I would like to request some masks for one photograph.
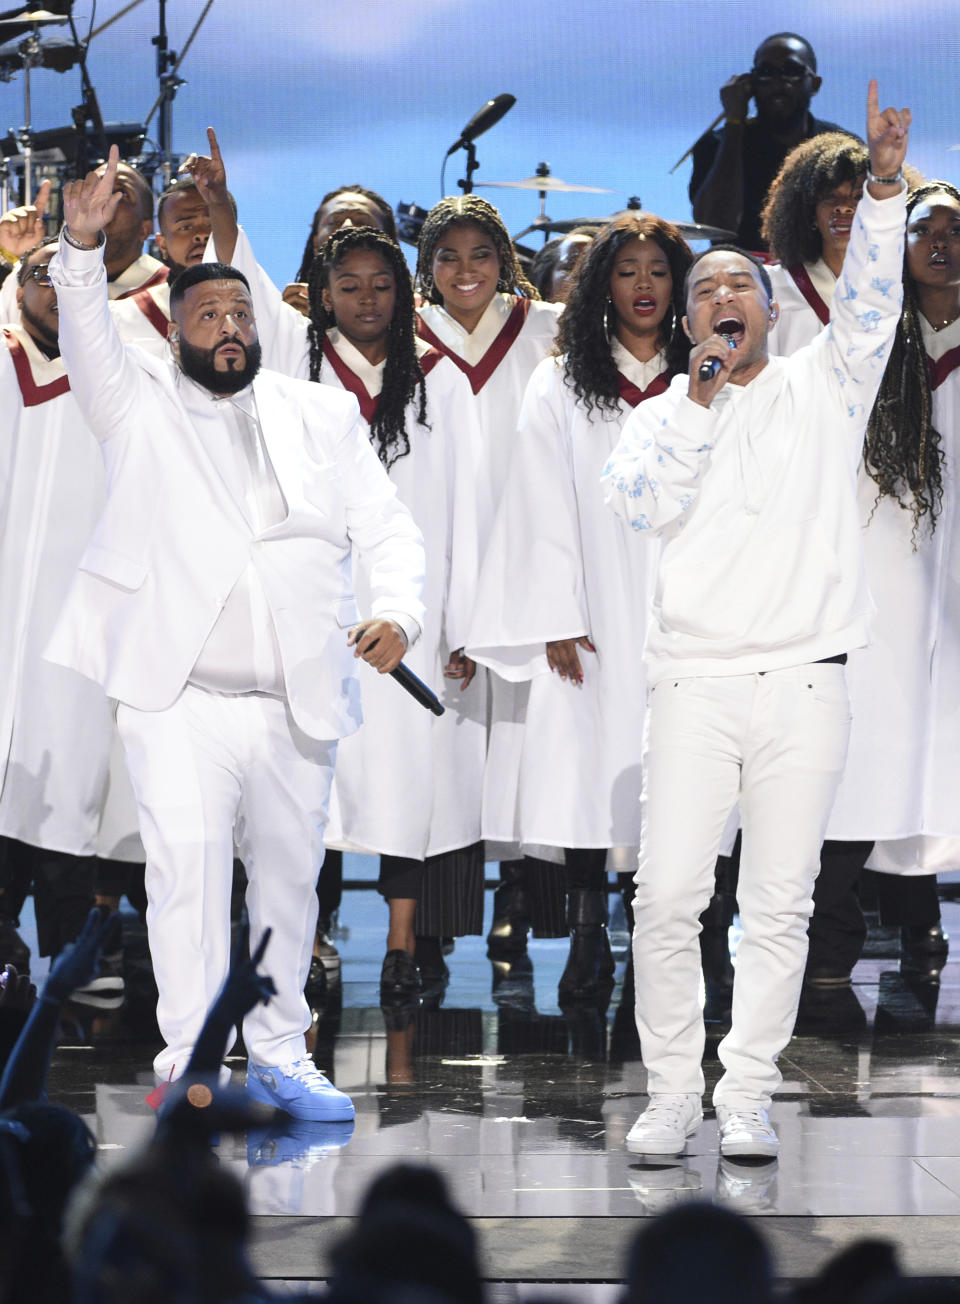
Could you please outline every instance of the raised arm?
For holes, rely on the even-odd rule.
[[[213,127],[207,127],[207,135],[210,152],[208,156],[191,153],[178,169],[179,173],[191,176],[200,195],[206,203],[211,222],[212,236],[219,261],[232,265],[238,230],[237,221],[227,188],[225,167],[215,132]]]
[[[228,193],[225,165],[213,128],[207,128],[211,156],[191,154],[181,166],[180,171],[192,176],[207,205],[211,220],[212,232],[205,259],[229,263],[242,273],[249,282],[265,367],[301,379],[309,379],[308,322],[304,315],[286,303],[280,291],[257,261],[245,232],[238,225]]]
[[[694,148],[694,172],[691,178],[689,192],[695,221],[735,231],[739,228],[743,212],[744,163],[743,159],[744,129],[753,88],[751,74],[743,73],[731,77],[719,91],[724,114],[724,126],[705,176],[700,172],[698,155],[702,157],[700,142]],[[709,134],[705,139],[714,140]]]
[[[911,120],[910,110],[888,108],[880,112],[876,79],[869,83],[867,106],[867,140],[871,157],[866,190],[856,213],[838,285],[832,301],[830,327],[823,337],[823,346],[830,351],[833,372],[850,415],[862,415],[865,421],[881,379],[902,306],[902,270],[905,218],[905,187],[902,176]],[[849,389],[851,380],[858,389]]]
[[[103,261],[104,227],[109,223],[122,196],[114,187],[119,156],[116,145],[111,147],[107,168],[102,177],[91,171],[84,179],[66,183],[63,194],[65,224],[61,232],[59,252],[51,262],[50,274],[57,291],[59,322],[59,342],[73,392],[91,430],[101,442],[114,437],[137,402],[139,370],[122,343],[109,310],[106,272]]]

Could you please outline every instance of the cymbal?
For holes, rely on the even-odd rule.
[[[565,234],[579,227],[592,227],[598,230],[620,213],[605,217],[594,216],[587,218],[573,219],[543,220],[535,219],[532,224],[517,234],[516,240],[536,230],[553,234]],[[735,242],[736,233],[725,229],[687,221],[677,221],[672,223],[686,240],[713,240]],[[623,211],[642,213],[640,209]]]
[[[31,25],[58,24],[65,24],[69,21],[67,16],[55,14],[43,9],[37,10],[26,10],[14,16],[0,19],[0,27]]]
[[[511,188],[547,192],[571,192],[611,194],[616,192],[609,189],[570,183],[551,175],[541,176],[535,175],[518,181],[498,181],[476,182],[474,188]]]

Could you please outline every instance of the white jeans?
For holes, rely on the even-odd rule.
[[[228,973],[230,954],[230,903],[234,838],[248,874],[247,903],[253,947],[269,925],[273,932],[261,969],[272,976],[278,991],[267,1006],[259,1005],[244,1019],[243,1034],[251,1060],[276,1065],[303,1057],[310,1014],[302,993],[309,967],[318,907],[314,889],[323,858],[323,837],[337,743],[312,740],[294,725],[284,701],[263,696],[217,694],[188,685],[170,709],[146,713],[121,704],[116,715],[139,812],[141,834],[147,857],[148,935],[159,992],[158,1023],[166,1044],[153,1063],[160,1077],[183,1073],[209,1007]]]
[[[704,1025],[698,998],[700,969],[699,918],[713,892],[715,860],[727,816],[739,796],[743,837],[737,897],[743,931],[737,954],[731,1029],[717,1050],[725,1071],[714,1092],[713,1103],[736,1108],[766,1107],[781,1078],[775,1063],[794,1027],[807,949],[807,927],[824,831],[845,761],[850,722],[849,703],[842,665],[811,664],[755,675],[661,680],[650,692],[645,728],[642,828],[633,935],[637,1022],[650,1092],[703,1092]]]

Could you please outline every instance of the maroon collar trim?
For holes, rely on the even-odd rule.
[[[135,288],[118,295],[114,301],[119,301],[133,297],[150,288],[167,281],[170,273],[168,268],[164,266],[160,268],[149,278],[139,286]]]
[[[155,300],[149,289],[141,289],[131,296],[132,301],[140,310],[157,332],[165,339],[167,338],[167,328],[169,324],[169,320]]]
[[[825,325],[829,322],[830,312],[829,308],[815,288],[811,279],[803,263],[797,263],[784,268],[794,281],[804,298],[816,314],[821,323]]]
[[[25,408],[37,406],[69,392],[69,379],[66,374],[44,385],[38,385],[33,376],[29,359],[19,340],[10,331],[4,330],[4,338],[12,359]]]
[[[419,336],[452,361],[468,378],[473,392],[476,396],[494,373],[521,332],[530,310],[531,300],[517,296],[513,309],[500,332],[480,361],[475,366],[468,363],[445,345],[420,316],[417,328]]]
[[[960,364],[960,346],[956,346],[935,360],[927,356],[927,361],[929,369],[932,390],[936,390]]]
[[[622,373],[618,372],[618,385],[620,397],[633,408],[645,400],[666,392],[669,386],[669,380],[666,373],[659,374],[643,391],[635,384],[627,379]]]
[[[338,355],[329,337],[325,336],[323,342],[323,353],[345,390],[353,394],[358,400],[362,416],[368,424],[372,424],[379,406],[379,396],[371,396],[361,380]]]

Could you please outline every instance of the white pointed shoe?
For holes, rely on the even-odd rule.
[[[646,1110],[641,1114],[628,1133],[625,1144],[628,1151],[635,1154],[659,1156],[676,1156],[682,1152],[688,1139],[698,1128],[703,1118],[700,1093],[652,1093]]]
[[[771,1124],[767,1110],[761,1108],[749,1109],[736,1109],[718,1105],[716,1111],[720,1137],[720,1152],[725,1157],[753,1157],[772,1158],[777,1156],[779,1149],[779,1139]]]

